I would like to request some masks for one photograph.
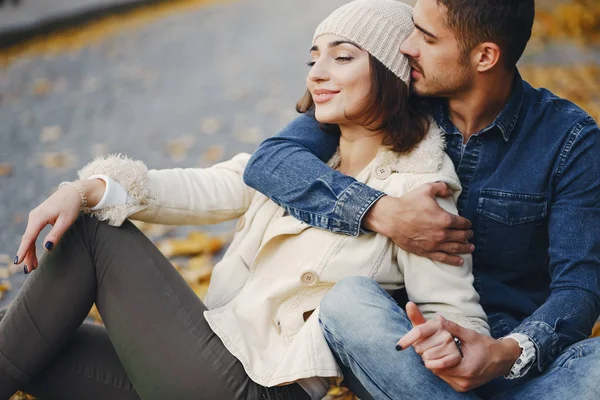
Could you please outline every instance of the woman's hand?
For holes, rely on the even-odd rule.
[[[50,252],[58,243],[65,232],[77,218],[81,207],[81,195],[75,187],[66,184],[29,213],[26,230],[22,237],[20,245],[15,258],[15,264],[24,263],[24,272],[28,273],[37,268],[38,264],[35,245],[40,232],[49,224],[54,226],[44,239],[44,248]],[[88,206],[92,207],[97,204],[104,194],[105,186],[104,181],[97,179],[77,181],[77,183],[84,192],[88,200]]]
[[[446,329],[447,322],[442,316],[437,316],[430,320],[426,320],[414,302],[408,302],[406,306],[406,312],[413,325],[413,329],[401,338],[398,343],[398,349],[405,349],[412,346],[416,352],[420,355],[424,363],[425,367],[431,370],[436,370],[454,367],[462,361],[463,355],[452,334]]]

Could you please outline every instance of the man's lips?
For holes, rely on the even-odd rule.
[[[332,99],[335,95],[339,93],[339,91],[335,91],[324,89],[318,89],[313,92],[313,101],[316,103],[323,103],[328,101]]]

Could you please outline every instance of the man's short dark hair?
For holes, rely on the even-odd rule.
[[[535,13],[535,0],[436,0],[438,4],[442,4],[447,8],[446,25],[454,31],[465,55],[479,44],[488,41],[496,43],[503,51],[505,67],[509,69],[513,68],[522,55],[531,36]]]

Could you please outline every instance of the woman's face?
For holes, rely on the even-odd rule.
[[[351,116],[360,114],[371,89],[371,76],[369,54],[343,37],[331,34],[326,34],[318,37],[310,51],[312,60],[309,64],[311,69],[307,77],[307,88],[310,92],[315,105],[315,117],[320,123],[337,124],[342,125],[349,122],[345,115]]]

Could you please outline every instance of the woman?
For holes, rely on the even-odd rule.
[[[4,398],[21,388],[41,397],[135,399],[162,399],[189,396],[211,399],[319,399],[326,393],[330,378],[342,377],[339,369],[320,331],[318,319],[319,302],[337,280],[356,275],[369,276],[390,289],[406,286],[409,297],[428,318],[436,313],[479,332],[489,332],[485,316],[472,285],[470,257],[462,268],[447,266],[402,251],[387,238],[376,234],[349,237],[315,229],[289,216],[275,202],[247,187],[241,178],[249,155],[240,153],[231,160],[206,169],[147,170],[143,163],[118,156],[97,159],[79,171],[80,181],[66,184],[33,211],[15,262],[38,270],[29,278],[0,325],[0,397]],[[423,183],[442,180],[458,190],[459,183],[437,127],[429,124],[426,111],[408,100],[409,61],[398,51],[401,42],[412,32],[411,7],[393,0],[357,0],[338,9],[319,25],[314,36],[307,85],[308,92],[298,105],[299,112],[314,112],[316,120],[341,133],[339,150],[329,165],[396,197]],[[126,218],[169,224],[211,224],[240,217],[236,234],[221,262],[215,266],[205,306],[160,252]],[[34,240],[47,222],[55,225],[45,241],[46,254],[37,267]],[[107,328],[80,324],[95,301]],[[459,356],[458,347],[451,340],[441,346],[440,357]],[[80,207],[89,210],[99,218],[77,217]],[[441,200],[447,209],[456,212],[453,200]]]

